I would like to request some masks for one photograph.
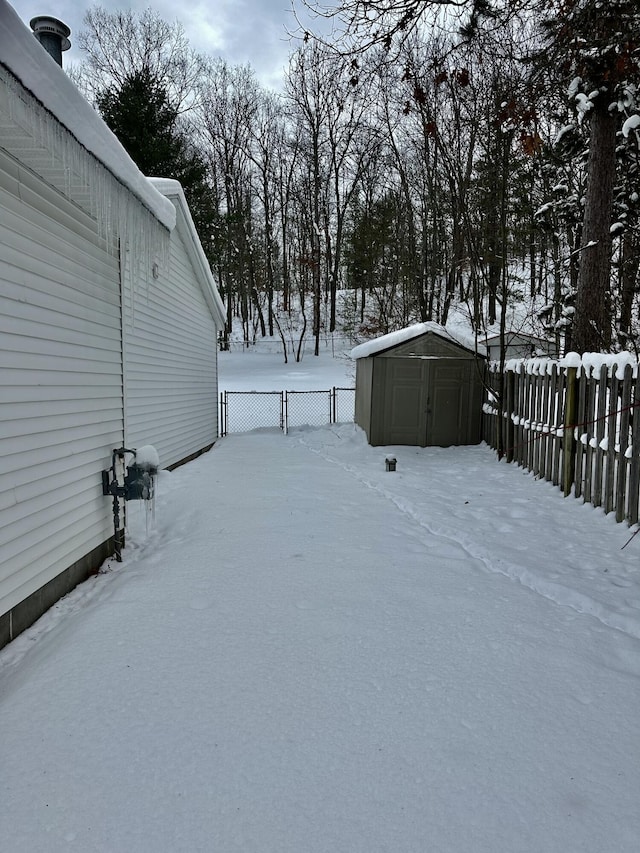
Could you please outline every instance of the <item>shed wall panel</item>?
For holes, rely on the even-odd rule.
[[[371,401],[373,366],[373,360],[370,358],[363,358],[356,361],[356,379],[355,412],[354,417],[355,423],[365,431],[368,440],[370,441],[371,415]]]
[[[92,218],[0,150],[0,425],[0,616],[107,540],[112,534],[111,507],[102,495],[100,473],[110,458],[111,449],[123,443],[123,426],[119,264],[114,252],[108,252]]]
[[[170,268],[143,286],[136,286],[125,266],[124,329],[126,423],[125,427],[126,445],[131,448],[151,443],[158,452],[162,468],[171,466],[213,444],[218,434],[217,366],[217,329],[199,285],[197,276],[181,238],[179,228],[171,234]]]

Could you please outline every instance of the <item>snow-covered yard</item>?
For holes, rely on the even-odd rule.
[[[285,364],[279,343],[272,341],[264,345],[260,343],[246,350],[237,343],[233,345],[232,352],[219,352],[219,390],[244,391],[327,390],[334,386],[355,387],[355,364],[348,355],[353,344],[344,337],[336,337],[335,341],[323,339],[319,357],[313,356],[313,341],[307,341],[302,359],[297,363],[291,354]]]
[[[123,564],[112,563],[52,609],[37,624],[0,653],[0,820],[3,848],[17,853],[186,851],[266,853],[636,853],[640,836],[640,535],[621,551],[632,531],[512,466],[500,463],[486,446],[459,448],[371,448],[353,424],[228,436],[201,458],[160,478],[155,527],[147,532],[144,510],[133,504]],[[396,473],[385,471],[385,456],[393,451],[398,460]]]

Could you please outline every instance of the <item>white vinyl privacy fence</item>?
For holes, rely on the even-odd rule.
[[[223,391],[220,395],[220,436],[266,428],[277,428],[287,433],[290,427],[308,426],[320,426],[329,424],[350,422],[354,421],[355,401],[355,389],[335,387],[328,390],[298,391]]]

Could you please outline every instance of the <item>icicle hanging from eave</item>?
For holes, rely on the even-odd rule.
[[[19,162],[76,205],[95,221],[98,238],[103,242],[108,253],[116,255],[123,243],[129,250],[132,280],[136,289],[142,284],[147,287],[155,263],[160,270],[168,270],[170,253],[170,232],[130,189],[126,187],[46,109],[22,85],[10,72],[0,65],[0,120],[5,129],[0,140],[4,148]]]
[[[150,295],[153,291],[153,279],[168,274],[170,267],[170,251],[171,245],[169,232],[163,229],[167,238],[160,240],[150,239],[149,225],[146,217],[136,218],[136,209],[132,204],[121,211],[119,223],[120,244],[119,252],[121,283],[122,288],[123,328],[130,332],[135,330],[137,309],[144,304],[148,305]],[[141,204],[139,211],[146,211]],[[156,227],[162,228],[157,221]]]

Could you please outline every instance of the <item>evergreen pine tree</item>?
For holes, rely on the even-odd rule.
[[[213,253],[212,226],[216,211],[213,192],[207,180],[207,165],[205,159],[189,140],[186,131],[180,126],[178,109],[171,104],[165,86],[154,78],[148,66],[129,73],[121,85],[113,85],[98,95],[97,104],[103,118],[141,171],[148,176],[171,178],[179,181],[182,186],[203,247],[211,262]]]

